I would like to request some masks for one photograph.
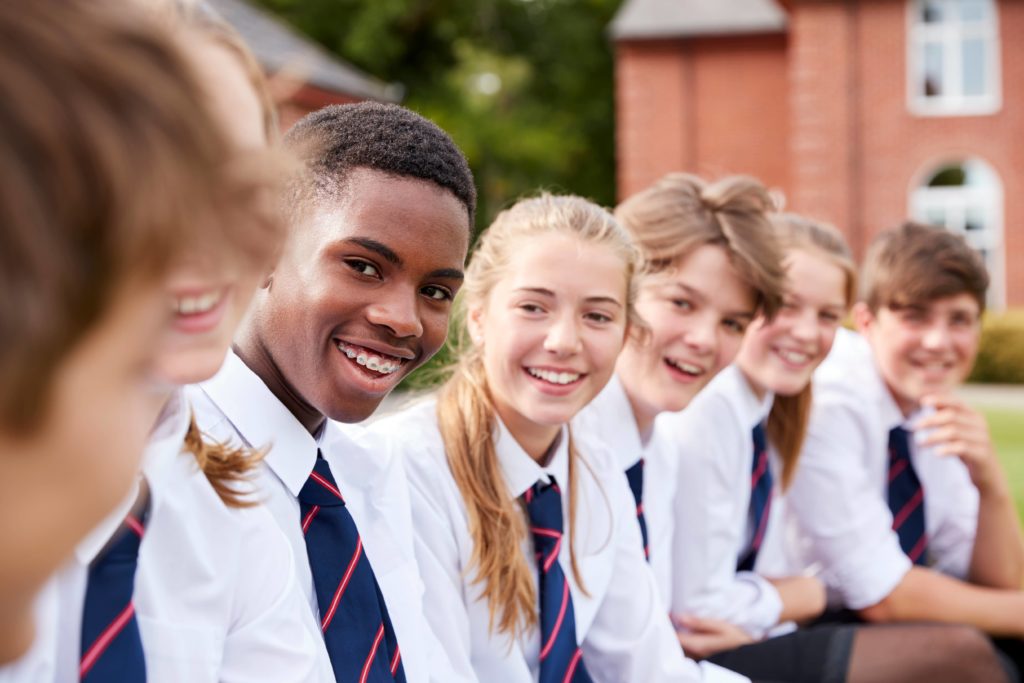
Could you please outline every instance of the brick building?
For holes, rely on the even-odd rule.
[[[616,49],[618,192],[625,198],[671,170],[690,170],[710,177],[739,172],[755,175],[784,195],[787,209],[830,221],[842,229],[859,255],[876,232],[911,216],[959,231],[982,252],[993,276],[991,306],[1024,306],[1024,102],[1024,42],[1013,37],[1024,34],[1024,0],[625,0],[611,27]]]

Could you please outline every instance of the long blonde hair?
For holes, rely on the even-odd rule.
[[[531,568],[519,547],[527,532],[522,505],[509,494],[495,448],[496,413],[479,347],[467,342],[463,324],[463,350],[447,382],[441,388],[437,405],[437,417],[451,471],[467,506],[473,551],[467,571],[475,571],[474,581],[481,584],[490,610],[489,629],[515,636],[537,626],[536,597]],[[635,280],[640,259],[626,232],[609,212],[580,197],[544,194],[520,201],[500,214],[480,239],[467,272],[460,298],[461,310],[483,304],[497,283],[505,276],[512,254],[532,237],[555,234],[568,235],[586,243],[606,246],[622,257],[627,293],[627,314],[632,320],[636,290]],[[569,523],[571,568],[577,584],[586,593],[577,565],[573,530],[576,517],[574,491],[578,462],[570,431],[569,438]]]
[[[841,269],[846,278],[844,291],[846,306],[851,306],[856,295],[856,266],[852,254],[841,233],[832,226],[792,214],[776,214],[770,218],[785,251],[800,250],[809,251],[826,259]],[[776,395],[767,422],[767,432],[770,442],[775,446],[783,465],[781,477],[782,490],[786,490],[794,477],[809,421],[813,392],[810,381],[799,393],[789,396]]]

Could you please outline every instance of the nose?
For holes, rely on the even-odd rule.
[[[951,337],[948,325],[943,321],[936,321],[925,330],[922,339],[922,346],[927,349],[934,350],[941,350],[949,347],[951,342]]]
[[[691,316],[684,334],[685,343],[697,353],[706,354],[713,352],[717,345],[720,322],[716,315],[709,314],[700,316]]]
[[[377,299],[367,310],[367,318],[373,325],[383,327],[389,330],[392,336],[399,338],[417,338],[423,335],[423,326],[419,311],[417,293],[413,292],[398,291],[386,293],[381,292]]]
[[[791,331],[791,335],[795,338],[802,341],[812,341],[817,338],[819,329],[817,313],[813,308],[808,307],[799,314],[794,321]]]
[[[544,341],[544,349],[549,352],[561,356],[573,355],[581,350],[581,340],[575,317],[567,312],[556,317],[552,322]]]

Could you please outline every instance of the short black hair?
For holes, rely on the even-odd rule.
[[[413,111],[398,105],[373,102],[362,102],[354,104],[330,105],[308,114],[292,126],[284,138],[285,145],[299,153],[313,174],[313,183],[319,189],[342,188],[349,172],[357,168],[370,168],[390,175],[427,180],[451,192],[465,206],[471,227],[475,219],[476,191],[471,170],[465,157],[448,134],[434,123]]]

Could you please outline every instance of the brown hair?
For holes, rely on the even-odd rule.
[[[0,423],[23,433],[31,432],[45,415],[49,391],[62,360],[106,311],[116,293],[129,282],[157,283],[187,248],[219,241],[230,245],[239,228],[252,235],[246,256],[266,259],[276,246],[281,227],[268,190],[275,185],[272,166],[236,156],[205,108],[195,106],[202,92],[176,45],[145,17],[124,6],[92,0],[40,0],[30,3],[3,3],[0,13],[0,159],[0,222],[4,227],[0,249],[0,375]]]
[[[753,177],[730,176],[712,183],[690,174],[670,173],[653,185],[624,201],[615,209],[615,215],[630,233],[644,255],[646,270],[655,272],[672,267],[699,247],[709,244],[721,246],[745,282],[754,290],[757,309],[771,319],[779,306],[785,278],[781,252],[767,215],[774,209],[774,203],[765,187]]]
[[[989,277],[980,256],[968,246],[962,237],[942,228],[907,221],[896,228],[880,233],[869,246],[861,271],[861,298],[875,314],[881,308],[898,309],[930,302],[936,299],[968,293],[978,304],[981,311],[985,309],[985,296],[989,283]]]
[[[529,565],[519,546],[527,534],[522,505],[509,495],[495,448],[493,436],[497,420],[480,349],[463,340],[466,347],[447,382],[441,388],[437,405],[438,422],[452,473],[466,504],[474,547],[468,571],[475,568],[475,581],[483,584],[490,611],[489,629],[514,635],[536,626],[536,595]],[[484,305],[492,289],[506,274],[511,255],[527,240],[548,234],[566,234],[587,243],[605,245],[622,256],[628,311],[632,315],[636,289],[635,276],[640,258],[626,233],[609,212],[580,197],[543,195],[520,201],[500,214],[481,237],[467,271],[465,284],[460,295],[460,307]],[[577,506],[573,497],[578,457],[569,434],[569,537],[573,540]],[[574,539],[570,546],[572,571],[579,586],[586,593],[577,565]]]
[[[777,214],[770,217],[784,251],[805,250],[828,260],[841,269],[846,277],[844,293],[847,307],[852,305],[856,291],[856,266],[851,252],[841,233],[831,225],[814,221],[794,214]],[[781,478],[782,490],[787,489],[795,474],[809,420],[813,394],[810,381],[799,393],[791,396],[776,395],[767,422],[767,436],[775,447],[783,464]]]

